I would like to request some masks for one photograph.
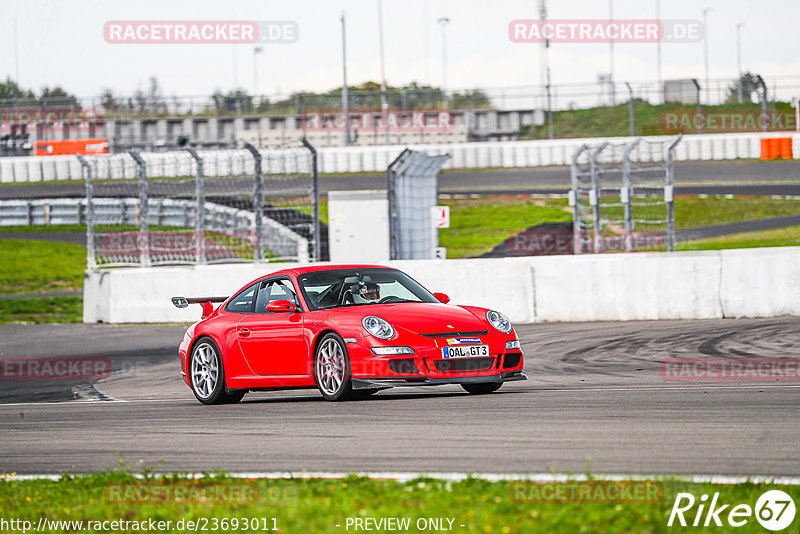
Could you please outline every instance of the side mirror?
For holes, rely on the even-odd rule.
[[[435,292],[437,293],[433,293],[434,297],[435,297],[442,303],[446,304],[450,302],[450,299],[448,295],[443,293]]]
[[[267,312],[279,313],[282,312],[297,312],[297,307],[288,300],[276,300],[268,303],[266,308]]]

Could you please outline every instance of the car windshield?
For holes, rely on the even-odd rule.
[[[326,309],[347,306],[387,304],[405,302],[439,302],[436,298],[422,286],[400,271],[393,269],[372,269],[342,269],[311,272],[300,276],[298,280],[302,292],[311,310]]]

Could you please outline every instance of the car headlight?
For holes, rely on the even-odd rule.
[[[386,321],[378,317],[373,316],[369,316],[362,319],[362,325],[369,334],[380,339],[391,339],[395,334],[393,327]]]
[[[505,350],[510,350],[514,349],[521,350],[521,344],[519,340],[518,339],[516,340],[508,341],[505,346]]]
[[[414,354],[414,350],[409,347],[403,346],[397,347],[372,347],[371,350],[375,355],[395,355]]]
[[[492,326],[498,330],[504,333],[510,333],[512,329],[512,326],[509,320],[502,314],[493,310],[489,310],[486,314],[487,319]]]

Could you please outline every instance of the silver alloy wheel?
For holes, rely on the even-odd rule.
[[[316,361],[316,372],[318,379],[320,389],[326,394],[332,396],[336,394],[340,388],[344,379],[345,371],[345,356],[341,345],[336,339],[330,338],[322,343],[318,350]]]
[[[208,343],[204,342],[195,347],[192,358],[191,367],[191,381],[193,389],[198,396],[203,399],[208,399],[213,393],[217,385],[219,373],[217,356],[214,348]]]

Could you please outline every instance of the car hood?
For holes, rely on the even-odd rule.
[[[377,316],[389,322],[394,328],[422,335],[439,334],[454,334],[466,332],[481,332],[487,330],[487,325],[469,311],[458,306],[435,303],[396,303],[352,308],[346,309],[347,313],[357,315],[360,319],[367,316]]]

